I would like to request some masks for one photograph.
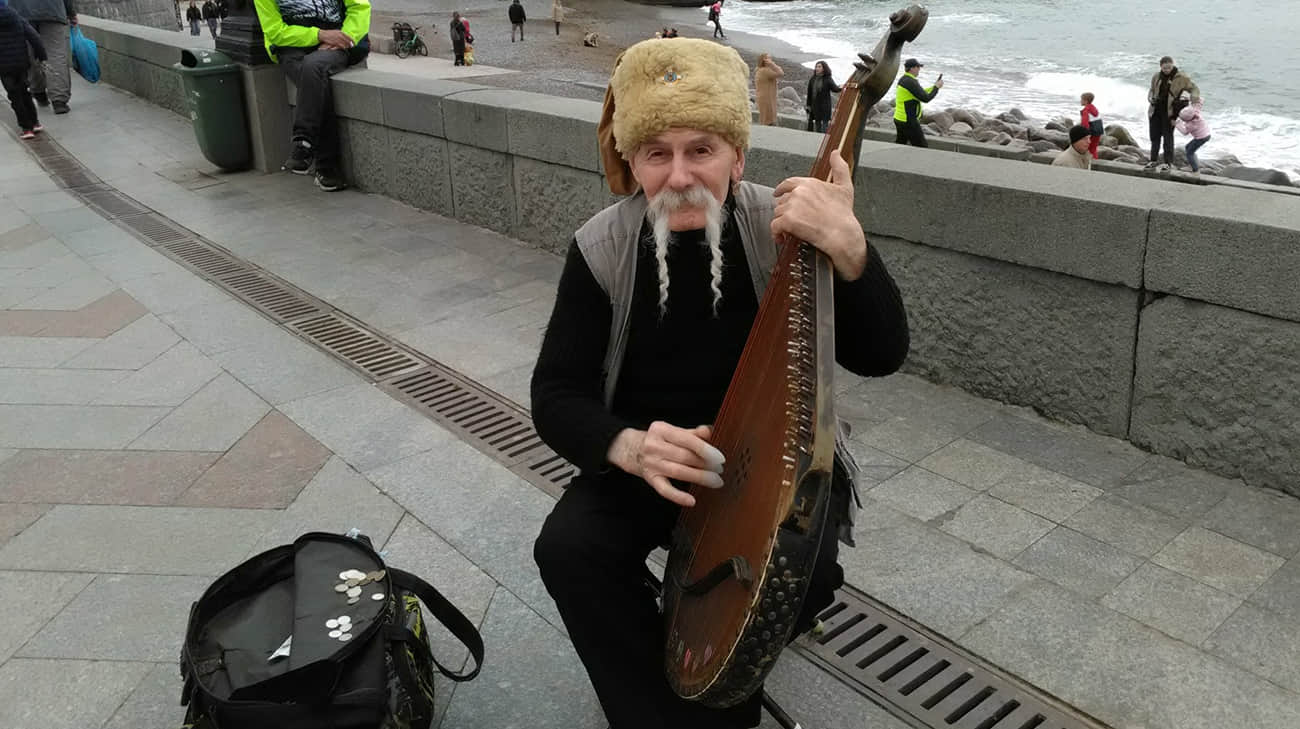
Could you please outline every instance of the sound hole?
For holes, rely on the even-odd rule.
[[[729,477],[725,479],[728,484],[733,487],[746,483],[749,476],[749,472],[753,462],[753,455],[750,445],[744,445],[735,459],[728,459]],[[739,493],[732,493],[733,499]]]

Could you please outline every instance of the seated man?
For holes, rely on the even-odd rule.
[[[284,67],[287,76],[297,86],[297,103],[293,118],[291,158],[282,167],[296,174],[310,174],[314,166],[316,184],[324,191],[336,191],[345,187],[338,168],[338,126],[333,110],[330,78],[333,74],[363,59],[369,48],[368,34],[371,10],[369,0],[319,0],[311,3],[298,0],[254,0],[268,53]]]
[[[722,455],[709,443],[711,429],[763,296],[749,263],[772,267],[778,240],[805,239],[833,261],[837,360],[860,375],[883,376],[898,370],[908,350],[908,325],[898,289],[853,213],[854,190],[848,166],[836,156],[830,182],[791,177],[774,190],[742,181],[750,130],[748,68],[734,49],[704,40],[682,38],[639,42],[624,53],[611,79],[599,132],[606,175],[614,194],[636,194],[602,211],[577,231],[570,247],[531,385],[533,418],[538,432],[557,452],[582,469],[547,519],[535,544],[534,557],[613,729],[667,729],[749,727],[759,723],[761,694],[725,711],[677,698],[663,674],[663,628],[655,597],[644,582],[646,557],[666,541],[681,509],[693,506],[694,497],[673,484],[720,487]],[[833,490],[834,503],[797,631],[806,630],[842,582],[835,536],[849,527],[850,486],[841,479]]]

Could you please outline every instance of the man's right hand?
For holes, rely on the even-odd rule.
[[[944,80],[940,79],[936,81],[934,85],[936,89],[942,89],[944,85]]]
[[[318,41],[321,47],[329,49],[347,50],[353,46],[353,42],[351,38],[340,30],[322,30],[318,30]]]
[[[621,431],[615,438],[608,449],[607,458],[614,465],[628,473],[643,478],[661,497],[687,508],[695,504],[695,499],[689,492],[678,489],[671,483],[670,479],[712,488],[719,488],[724,484],[721,475],[725,458],[722,453],[708,442],[712,434],[709,425],[686,429],[656,420],[644,431],[628,428]]]

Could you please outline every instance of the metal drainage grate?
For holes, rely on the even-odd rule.
[[[116,221],[144,239],[152,246],[156,246],[192,238],[193,234],[187,230],[174,225],[169,221],[156,213],[149,213],[120,218]]]
[[[458,434],[461,438],[509,468],[513,472],[557,498],[578,470],[546,446],[536,432],[528,413],[489,390],[441,365],[434,364],[379,384],[382,389],[422,411],[428,416]]]
[[[406,371],[425,364],[422,360],[369,331],[362,325],[348,320],[335,311],[321,316],[295,322],[290,325],[300,333],[374,379],[380,379]]]
[[[54,174],[54,178],[66,188],[73,189],[82,188],[98,184],[102,181],[97,177],[83,170],[79,169]]]
[[[302,317],[321,313],[325,307],[314,299],[300,294],[294,289],[264,274],[250,270],[245,270],[235,274],[223,276],[220,280],[231,292],[260,309],[279,321],[285,322]]]
[[[131,198],[115,190],[101,188],[83,190],[78,193],[84,202],[102,216],[109,219],[142,214],[149,210]]]
[[[807,636],[795,643],[796,648],[869,698],[918,728],[991,729],[1109,729],[1106,725],[1016,679],[853,589],[838,590],[835,603],[820,616],[824,630],[819,635]]]
[[[162,246],[162,250],[198,272],[209,277],[218,278],[251,271],[246,265],[230,256],[224,254],[203,242],[194,240],[182,240]]]

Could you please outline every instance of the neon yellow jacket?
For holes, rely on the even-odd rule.
[[[287,24],[283,19],[278,0],[255,0],[255,7],[264,36],[265,45],[272,60],[278,61],[274,48],[279,47],[301,47],[310,48],[319,44],[319,28],[310,26]],[[356,43],[369,33],[371,9],[370,0],[343,0],[344,8],[344,18],[341,30]]]

